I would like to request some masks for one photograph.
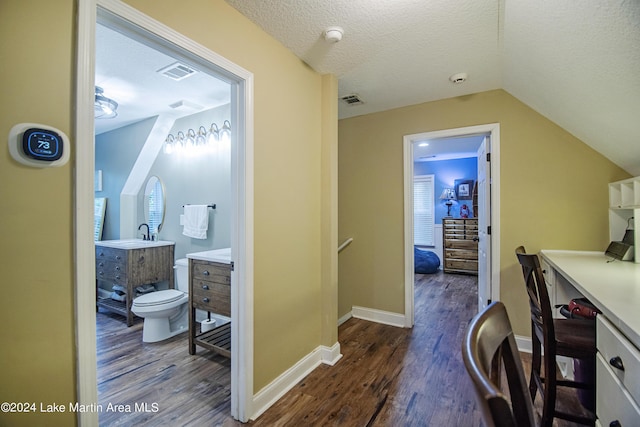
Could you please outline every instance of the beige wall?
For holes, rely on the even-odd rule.
[[[0,214],[0,257],[2,261],[2,296],[0,300],[0,343],[0,402],[36,402],[38,411],[40,403],[67,402],[75,400],[72,234],[72,160],[64,167],[37,169],[23,166],[10,159],[6,139],[11,126],[23,122],[44,123],[58,128],[71,137],[71,114],[74,24],[72,0],[60,0],[55,2],[28,0],[3,0],[0,4],[0,60],[4,65],[0,70],[0,91],[2,98],[0,109],[0,134],[3,140],[0,155],[0,192],[2,199]],[[0,425],[74,425],[74,415],[67,413],[50,416],[43,414],[14,414],[0,413]],[[45,28],[49,30],[37,32],[33,28]]]
[[[324,223],[322,217],[331,211],[324,208],[331,198],[325,187],[331,184],[331,160],[331,149],[337,150],[336,111],[326,100],[337,99],[337,85],[334,78],[317,75],[285,48],[221,0],[189,0],[178,2],[160,2],[149,0],[129,0],[129,4],[255,74],[255,188],[254,389],[255,393],[321,344],[335,344],[337,325],[323,320],[322,312],[335,313],[337,278],[331,283],[332,262],[320,234],[336,232],[337,221]],[[51,169],[32,169],[13,162],[5,148],[0,155],[0,182],[3,204],[0,214],[1,253],[3,261],[3,296],[0,300],[2,350],[0,354],[0,397],[2,401],[75,402],[73,206],[73,157],[66,167]],[[73,119],[75,25],[74,0],[5,0],[0,3],[1,60],[8,65],[0,68],[2,102],[0,118],[0,134],[7,135],[12,124],[28,121],[40,122],[59,127],[76,143],[70,130]],[[0,413],[0,425],[74,425],[75,415],[11,415]]]
[[[603,250],[608,242],[608,183],[628,177],[627,173],[562,129],[502,90],[497,90],[468,96],[421,104],[339,121],[339,241],[354,236],[354,243],[339,255],[339,316],[348,313],[354,305],[399,313],[404,313],[403,254],[403,135],[500,122],[501,249],[500,264],[501,298],[507,306],[517,334],[529,336],[528,307],[521,274],[513,250],[522,243],[530,253],[546,249]]]

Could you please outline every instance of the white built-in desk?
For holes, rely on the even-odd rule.
[[[601,252],[584,252],[574,251],[544,250],[540,252],[545,276],[552,281],[554,286],[562,288],[572,287],[580,294],[584,295],[603,312],[597,319],[597,339],[598,355],[596,363],[596,409],[599,425],[640,426],[640,265],[632,262],[612,261]]]

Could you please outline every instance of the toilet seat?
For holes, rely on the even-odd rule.
[[[158,291],[143,295],[138,297],[134,299],[133,304],[139,307],[149,307],[167,304],[183,299],[186,295],[182,292],[175,289],[168,289],[166,290]]]

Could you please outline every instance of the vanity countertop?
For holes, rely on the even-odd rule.
[[[114,240],[96,241],[95,244],[96,246],[113,248],[122,249],[142,249],[151,247],[155,247],[168,246],[175,245],[175,242],[169,241],[163,241],[159,240],[155,241],[138,239],[126,239],[122,240]]]
[[[190,259],[200,260],[226,264],[231,264],[231,252],[230,248],[223,248],[221,249],[216,249],[207,251],[192,253],[187,254],[186,257]]]

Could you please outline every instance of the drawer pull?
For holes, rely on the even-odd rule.
[[[622,357],[616,356],[612,358],[611,358],[609,362],[611,366],[612,366],[617,369],[623,371],[625,370],[623,362],[621,358]]]
[[[622,427],[622,424],[617,420],[612,421],[609,425],[611,427]]]
[[[121,256],[119,255],[117,255],[116,258],[116,260],[121,260]]]
[[[207,290],[209,290],[209,286],[205,284],[203,284],[202,287],[202,289]]]
[[[101,261],[98,265],[99,267],[103,267],[104,265],[103,261],[102,263]]]
[[[120,266],[116,266],[115,269],[116,271],[120,271],[121,269],[121,267]]]
[[[202,274],[205,276],[209,276],[210,274],[208,270],[204,270]]]
[[[210,299],[206,297],[201,300],[205,303],[209,303],[210,301]]]

